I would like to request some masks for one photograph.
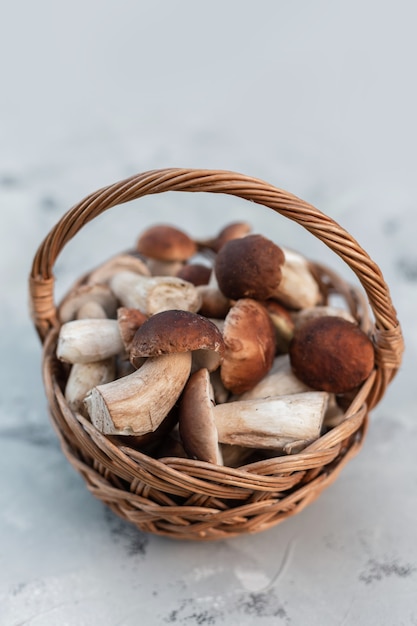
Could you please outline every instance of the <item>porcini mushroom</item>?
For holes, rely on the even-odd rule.
[[[170,225],[159,224],[148,228],[140,235],[137,241],[137,250],[147,258],[147,263],[151,271],[152,275],[175,275],[185,262],[197,252],[197,244],[183,231]]]
[[[190,373],[191,363],[191,352],[183,352],[148,358],[140,368],[131,374],[117,380],[93,388],[85,398],[85,404],[92,423],[99,430],[105,434],[134,435],[142,435],[154,431],[158,428],[178,399]]]
[[[219,288],[226,297],[231,299],[250,298],[263,301],[275,297],[281,278],[281,268],[285,259],[284,254],[280,247],[262,235],[254,234],[242,238],[230,240],[221,247],[216,257],[214,268]]]
[[[292,369],[297,377],[312,388],[340,394],[353,390],[366,380],[373,370],[374,364],[374,349],[371,340],[357,325],[339,317],[331,316],[322,316],[307,321],[295,330],[290,346],[289,351]]]
[[[250,224],[243,222],[234,222],[229,224],[228,224],[223,228],[220,231],[215,237],[204,240],[200,240],[197,242],[199,248],[208,248],[217,253],[223,246],[223,245],[229,241],[247,236],[251,230]]]
[[[214,464],[223,465],[218,441],[216,424],[213,417],[212,408],[214,404],[214,398],[210,380],[210,375],[207,369],[203,368],[191,375],[182,393],[179,411],[179,430],[182,443],[189,457]]]
[[[193,371],[204,367],[211,371],[217,369],[222,361],[225,347],[222,335],[216,326],[208,319],[195,313],[181,310],[171,310],[158,313],[150,317],[136,332],[132,342],[130,353],[130,359],[134,366],[140,358],[180,352],[193,352]]]
[[[137,308],[147,315],[152,315],[161,311],[175,308],[193,311],[197,311],[201,304],[201,299],[195,286],[188,282],[174,276],[144,277],[127,271],[123,271],[115,275],[110,282],[110,287],[122,305],[129,308]]]
[[[220,289],[226,296],[232,299],[247,297],[262,301],[270,299],[276,299],[289,308],[298,309],[308,306],[313,306],[320,302],[321,294],[319,286],[309,269],[309,265],[305,258],[298,254],[283,249],[267,238],[258,234],[253,234],[242,238],[229,241],[219,250],[215,262],[215,272]]]
[[[275,332],[268,314],[264,306],[256,301],[248,298],[244,298],[237,301],[226,316],[224,325],[223,334],[225,345],[225,352],[223,362],[220,370],[221,378],[225,387],[235,394],[240,394],[252,388],[262,379],[272,366],[275,353]]]

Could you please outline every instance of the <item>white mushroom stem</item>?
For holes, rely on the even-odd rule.
[[[299,380],[293,373],[288,355],[282,355],[275,358],[273,366],[267,375],[254,387],[250,390],[234,398],[236,400],[250,400],[259,399],[277,396],[291,395],[308,391],[312,391],[312,389]]]
[[[291,309],[301,309],[314,306],[321,301],[321,294],[319,286],[312,274],[310,270],[308,262],[302,255],[283,248],[285,256],[285,261],[281,268],[281,279],[274,297]]]
[[[146,262],[152,276],[175,276],[181,270],[184,265],[184,261],[167,261],[149,258],[147,258]]]
[[[167,276],[149,277],[140,276],[128,271],[123,271],[114,276],[110,282],[110,287],[123,306],[137,308],[147,315],[152,315],[158,312],[173,309],[180,309],[195,312],[200,308],[201,299],[194,285],[179,278]]]
[[[57,356],[60,360],[71,363],[87,363],[104,360],[123,351],[124,347],[116,320],[102,319],[84,319],[80,320],[74,320],[62,325],[59,335],[57,347]]]
[[[84,398],[90,390],[96,386],[104,384],[114,380],[115,376],[115,358],[111,358],[101,361],[86,363],[76,363],[72,366],[65,389],[65,397],[70,408],[75,411],[85,414]]]
[[[191,353],[177,353],[163,356],[149,358],[139,370],[118,380],[96,387],[87,395],[85,402],[88,413],[93,424],[104,434],[135,435],[142,435],[156,430],[178,399],[190,373],[191,365]]]
[[[229,444],[255,448],[281,449],[288,450],[291,445],[297,444],[297,448],[303,447],[319,437],[328,399],[328,394],[324,392],[307,392],[299,394],[256,400],[250,400],[226,403],[212,408],[218,432],[219,442]]]

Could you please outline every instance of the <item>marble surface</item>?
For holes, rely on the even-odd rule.
[[[0,279],[1,283],[0,512],[0,626],[90,626],[276,624],[335,626],[405,626],[417,624],[417,492],[415,372],[417,347],[416,160],[416,5],[413,1],[283,2],[214,1],[206,5],[185,0],[172,3],[123,0],[117,3],[75,0],[68,4],[26,1],[3,3],[0,24]],[[391,291],[403,328],[407,347],[401,371],[374,412],[364,448],[323,495],[299,515],[266,532],[211,544],[182,543],[144,534],[118,519],[87,492],[83,482],[64,458],[48,418],[40,371],[40,346],[28,316],[27,278],[33,256],[42,238],[67,209],[90,192],[139,171],[168,166],[223,168],[254,175],[298,194],[344,225],[380,265]],[[83,270],[131,244],[136,233],[149,223],[172,220],[198,237],[238,217],[249,220],[256,230],[351,275],[318,241],[270,211],[230,198],[170,194],[119,207],[89,224],[65,249],[56,264],[57,298]]]

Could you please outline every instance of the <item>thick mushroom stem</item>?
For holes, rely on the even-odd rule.
[[[151,357],[135,372],[118,380],[96,387],[87,395],[85,402],[88,413],[94,426],[105,434],[132,435],[142,435],[155,431],[162,422],[177,401],[189,376],[191,367],[191,353],[176,353],[157,357]]]
[[[158,312],[173,309],[180,309],[195,312],[200,308],[201,299],[194,285],[174,276],[166,276],[150,277],[140,276],[131,272],[125,271],[117,274],[110,280],[110,287],[123,306],[130,308],[137,308],[146,315],[153,315]]]
[[[71,363],[89,363],[103,360],[122,352],[124,348],[117,321],[108,319],[82,319],[68,322],[62,325],[60,330],[57,347],[57,356],[60,360]]]
[[[85,415],[86,413],[84,403],[84,399],[90,390],[96,386],[104,384],[114,380],[115,376],[115,359],[112,357],[101,361],[88,363],[75,363],[72,367],[65,388],[65,397],[70,408]]]
[[[243,446],[251,448],[263,448],[287,451],[296,445],[298,450],[319,438],[329,394],[321,392],[305,392],[300,394],[263,399],[232,402],[218,405],[212,409],[218,433],[219,442]]]

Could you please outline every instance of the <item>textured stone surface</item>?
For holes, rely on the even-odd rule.
[[[9,3],[0,25],[0,201],[1,367],[0,422],[0,626],[67,626],[214,625],[288,624],[382,626],[417,624],[417,491],[415,382],[417,298],[416,127],[417,92],[415,75],[417,8],[411,0],[337,3],[329,1],[289,3],[213,2],[140,3],[130,0],[114,3],[74,1],[66,6],[46,0],[35,2]],[[27,277],[35,250],[51,226],[74,203],[100,187],[140,171],[167,166],[213,167],[234,170],[263,178],[306,199],[344,225],[380,265],[391,289],[408,345],[402,370],[373,415],[369,433],[360,455],[346,467],[334,485],[302,513],[265,533],[212,544],[179,543],[140,533],[117,518],[92,496],[61,453],[48,419],[40,373],[40,348],[27,314]],[[227,221],[245,220],[277,243],[298,249],[351,277],[350,272],[311,236],[265,209],[232,198],[171,194],[118,207],[86,227],[64,250],[56,265],[58,297],[81,272],[131,244],[147,224],[172,221],[197,237],[212,235]]]

